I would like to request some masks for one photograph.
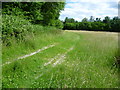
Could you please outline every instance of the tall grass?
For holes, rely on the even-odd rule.
[[[15,16],[10,16],[6,15],[4,16],[3,17],[3,21],[2,25],[3,25],[2,37],[3,41],[2,48],[2,63],[4,64],[7,62],[13,62],[9,64],[2,66],[2,84],[3,88],[115,88],[119,87],[119,69],[117,69],[114,65],[116,57],[114,56],[119,56],[117,51],[118,47],[118,38],[117,34],[107,33],[97,33],[67,32],[60,30],[58,30],[54,27],[50,27],[38,25],[34,25],[30,23],[26,20],[22,18],[19,18]],[[21,60],[15,61],[18,57],[28,54],[46,46],[50,45],[56,43],[56,46],[52,47],[34,55]],[[56,61],[60,59],[63,61],[55,66],[53,66],[54,63],[59,61]],[[55,58],[49,65],[45,66],[44,65],[44,64],[49,62],[49,61],[54,58]],[[66,52],[72,47],[74,47],[72,51]],[[67,52],[66,54],[64,53]]]
[[[2,83],[3,88],[56,88],[115,88],[119,87],[118,71],[115,67],[111,68],[114,62],[115,58],[115,54],[117,50],[118,46],[117,45],[117,35],[111,34],[107,34],[77,33],[57,31],[56,32],[48,31],[47,30],[42,33],[34,35],[28,36],[28,42],[25,42],[17,44],[16,43],[8,48],[4,47],[3,54],[3,64],[8,61],[12,61],[13,59],[31,52],[50,44],[57,43],[58,43],[55,47],[42,51],[42,52],[27,58],[21,60],[15,61],[12,63],[8,65],[3,66],[3,85]],[[70,47],[74,47],[74,49],[66,54],[65,58],[62,63],[59,64],[54,67],[53,68],[53,63],[57,61],[60,57],[56,59],[50,64],[46,66],[43,65],[48,62],[53,58],[59,54],[61,55],[62,54],[66,52]],[[31,46],[31,45],[35,45],[36,46]],[[34,78],[39,77],[36,79]],[[13,52],[12,54],[10,53]]]

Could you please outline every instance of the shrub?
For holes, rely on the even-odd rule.
[[[15,37],[17,40],[21,40],[25,38],[24,37],[27,33],[28,32],[33,32],[33,28],[30,22],[22,18],[16,16],[8,15],[3,15],[2,18],[2,38],[3,42],[10,43],[10,39],[11,37]]]

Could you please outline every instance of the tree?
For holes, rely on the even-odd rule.
[[[65,3],[63,2],[45,2],[42,6],[41,10],[43,17],[43,19],[44,23],[43,21],[44,25],[51,25],[49,24],[53,22],[50,21],[54,20],[58,20],[60,13],[60,11],[64,9]]]
[[[3,2],[2,5],[3,11],[2,12],[3,14],[12,15],[19,16],[20,18],[20,16],[25,18],[32,22],[33,23],[39,23],[39,21],[43,20],[43,17],[41,13],[41,8],[44,3],[45,2]]]
[[[66,17],[64,23],[64,24],[68,22],[68,17]]]
[[[116,32],[120,32],[120,18],[118,17],[114,17],[112,21],[111,22],[111,30]]]
[[[103,21],[105,23],[110,23],[110,17],[106,16]]]
[[[94,22],[94,18],[95,17],[91,16],[89,21],[92,22]]]
[[[66,17],[65,20],[64,24],[65,23],[75,23],[76,21],[72,18],[70,18]]]
[[[3,5],[3,14],[12,15],[19,16],[19,17],[21,16],[27,19],[33,23],[35,24],[39,24],[50,25],[53,21],[54,20],[58,20],[60,13],[60,11],[64,9],[65,3],[63,2],[7,2],[7,3],[5,2],[1,5]]]
[[[88,20],[89,19],[86,18],[82,19],[82,22],[88,22]]]
[[[101,18],[96,18],[96,21],[94,22],[101,22]]]

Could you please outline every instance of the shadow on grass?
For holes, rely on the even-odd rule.
[[[120,69],[120,56],[116,56],[116,59],[115,64],[118,69]]]
[[[118,86],[120,89],[120,48],[119,48],[117,53],[115,55],[115,60],[113,64],[112,65],[111,69],[115,70],[114,71],[114,73],[117,69],[118,78],[119,82],[118,81]]]
[[[120,89],[120,56],[117,56],[116,59],[116,65],[118,69],[118,73],[119,85],[118,83]]]
[[[119,81],[118,86],[120,89],[120,49],[119,47],[118,52],[115,57],[116,57],[115,64],[115,65],[118,70],[118,77]]]

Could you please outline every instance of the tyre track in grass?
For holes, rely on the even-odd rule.
[[[45,63],[44,66],[46,66],[50,64],[59,57],[60,57],[60,54],[58,54],[53,58],[48,61],[50,62]]]
[[[74,46],[73,46],[67,50],[67,51],[64,53],[63,54],[58,54],[54,58],[50,59],[51,60],[43,65],[42,69],[44,69],[45,66],[47,66],[47,65],[52,65],[52,67],[55,67],[56,65],[60,64],[65,61],[64,61],[68,52],[72,51],[74,49]],[[44,75],[48,70],[45,71],[34,78],[37,79]],[[54,62],[53,64],[52,62]],[[55,60],[56,60],[56,61]],[[55,61],[55,62],[54,62]]]
[[[74,49],[74,47],[72,47],[68,49],[64,54],[60,55],[60,58],[59,56],[58,61],[57,59],[55,63],[53,63],[53,67],[54,67],[58,64],[61,64],[64,60],[66,58],[66,54]]]
[[[51,44],[53,45],[49,45],[42,48],[36,51],[26,55],[19,57],[16,59],[10,62],[9,61],[4,63],[5,64],[0,65],[3,66],[13,63],[15,61],[23,59],[34,55],[41,52],[42,51],[47,50],[45,49],[51,48],[57,45],[55,44]]]

